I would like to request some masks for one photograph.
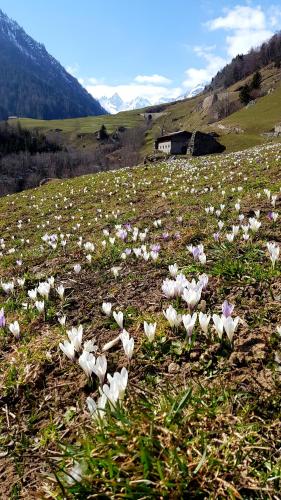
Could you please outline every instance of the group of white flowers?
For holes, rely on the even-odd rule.
[[[63,221],[69,221],[68,208],[74,208],[74,188],[70,187],[63,193],[59,191],[54,195],[55,212],[47,214],[44,210],[48,197],[44,196],[40,199],[34,195],[22,194],[29,200],[31,212],[41,217],[41,223],[37,225],[41,245],[36,249],[49,256],[59,252],[70,257],[71,279],[82,281],[84,267],[88,269],[97,255],[115,250],[118,263],[112,262],[108,270],[117,280],[130,260],[155,263],[162,254],[162,243],[170,237],[165,228],[165,214],[171,214],[169,202],[172,196],[179,198],[187,193],[198,196],[217,191],[221,197],[221,204],[205,206],[205,212],[214,223],[214,240],[232,243],[240,238],[251,243],[267,223],[275,224],[278,220],[278,195],[267,188],[257,194],[257,200],[264,196],[271,209],[266,220],[259,209],[253,211],[252,217],[244,215],[242,209],[243,186],[231,187],[234,199],[228,207],[224,183],[231,183],[237,174],[239,182],[243,172],[222,169],[222,177],[216,179],[218,167],[224,165],[207,158],[200,167],[180,160],[158,167],[163,174],[161,188],[157,186],[158,191],[167,206],[167,211],[160,215],[155,212],[155,218],[139,227],[131,223],[120,223],[122,215],[117,207],[110,212],[107,208],[105,195],[127,202],[135,214],[134,197],[139,191],[152,185],[153,181],[144,177],[135,182],[130,170],[124,170],[117,174],[110,173],[100,184],[101,203],[91,221],[86,221],[81,208],[77,206],[77,213],[71,216],[71,230],[63,231]],[[122,402],[128,382],[128,372],[125,366],[111,376],[106,369],[109,351],[120,344],[129,365],[133,356],[135,345],[134,337],[124,328],[124,313],[119,310],[112,310],[112,304],[104,301],[101,311],[108,317],[112,316],[119,328],[119,333],[99,349],[94,339],[83,342],[83,325],[66,330],[67,338],[58,346],[72,362],[77,362],[90,381],[96,376],[99,382],[99,396],[96,403],[90,396],[87,400],[89,412],[100,419],[104,414],[107,403],[111,409]],[[205,336],[211,336],[211,327],[221,341],[226,336],[231,344],[242,318],[233,316],[233,306],[226,301],[222,305],[221,313],[197,311],[209,281],[208,274],[202,274],[189,280],[179,269],[177,263],[169,266],[170,277],[163,281],[162,291],[166,299],[173,302],[162,311],[171,329],[184,328],[189,343],[198,324]],[[61,283],[56,285],[52,277],[38,283],[36,287],[27,291],[27,301],[22,304],[24,309],[34,309],[43,317],[51,297],[58,297],[63,304],[66,290]],[[0,238],[0,257],[7,256],[13,260],[13,264],[19,273],[24,264],[23,248],[30,249],[32,242],[27,238],[19,238],[16,234],[11,236],[11,245],[4,238]],[[203,243],[187,245],[187,250],[197,265],[208,267],[208,253]],[[18,277],[1,282],[1,288],[8,298],[15,294],[17,287],[24,289],[25,277]],[[21,327],[17,319],[6,326],[4,309],[0,309],[0,328],[7,328],[18,340],[21,335]],[[264,248],[274,268],[280,257],[280,245],[276,242],[266,242]],[[151,322],[143,321],[144,337],[151,343],[156,339],[157,320]],[[22,235],[25,228],[33,219],[17,220],[16,231]],[[101,241],[93,239],[93,222],[100,222]],[[91,188],[96,196],[94,176],[91,185],[79,190],[79,196],[83,197]],[[233,166],[239,167],[240,156],[234,153],[231,157]],[[60,315],[57,319],[64,330],[66,323],[66,316]],[[178,226],[183,224],[183,216],[178,216],[173,220]],[[187,309],[185,314],[178,313],[177,308],[179,303]],[[198,182],[204,176],[206,184],[202,189]],[[125,194],[120,194],[120,185],[127,186]],[[257,149],[254,158],[259,158]],[[70,253],[75,246],[75,255]]]
[[[178,266],[175,264],[168,267],[174,279],[165,279],[162,286],[162,291],[167,298],[172,298],[179,297],[186,303],[189,309],[189,314],[179,314],[174,307],[170,304],[167,309],[162,311],[171,328],[179,328],[182,322],[190,343],[194,328],[198,319],[200,327],[205,334],[208,335],[208,326],[212,317],[214,328],[221,341],[224,330],[230,342],[232,342],[234,333],[241,321],[239,317],[233,318],[231,317],[234,307],[226,301],[222,304],[222,315],[215,314],[211,315],[206,314],[201,311],[198,313],[193,311],[200,301],[203,291],[208,287],[208,277],[206,274],[200,275],[197,282],[194,278],[190,281],[181,273],[178,274]]]
[[[60,348],[68,358],[72,361],[78,360],[78,363],[90,381],[94,375],[98,378],[100,386],[99,389],[100,395],[96,404],[91,396],[87,398],[87,403],[90,413],[96,418],[104,418],[106,404],[108,401],[110,408],[114,408],[118,403],[121,404],[123,400],[128,381],[128,372],[126,367],[123,367],[120,372],[115,372],[112,377],[107,371],[107,358],[105,353],[116,345],[121,342],[125,354],[129,362],[131,361],[134,349],[134,339],[124,328],[124,316],[122,311],[112,311],[112,304],[108,302],[103,302],[102,307],[102,312],[108,317],[112,315],[120,329],[120,333],[117,336],[102,347],[100,355],[96,355],[99,349],[94,340],[87,340],[82,346],[83,336],[83,328],[81,324],[78,328],[73,327],[66,332],[68,337],[64,342],[59,344]],[[104,383],[106,375],[108,383]]]

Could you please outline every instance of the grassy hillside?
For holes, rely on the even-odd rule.
[[[271,131],[276,123],[281,121],[280,109],[281,101],[281,71],[271,65],[261,70],[262,80],[261,93],[272,92],[268,95],[257,99],[257,103],[253,107],[240,109],[223,120],[215,122],[209,118],[213,111],[206,103],[206,98],[212,94],[208,93],[202,94],[193,98],[153,107],[151,128],[147,131],[145,142],[141,151],[143,156],[153,151],[155,138],[161,135],[162,131],[169,132],[180,130],[193,130],[198,129],[206,132],[215,131],[221,135],[220,141],[225,145],[228,152],[239,150],[268,142],[267,138],[261,134]],[[144,114],[149,111],[149,107],[145,109],[119,113],[114,115],[55,121],[44,121],[24,119],[19,120],[23,127],[39,129],[46,133],[61,135],[63,141],[76,147],[95,148],[98,144],[94,135],[104,123],[110,133],[114,132],[118,127],[122,126],[130,128],[137,127],[145,123]],[[246,79],[238,82],[227,89],[217,92],[223,95],[227,92],[230,103],[239,103],[239,88],[251,80],[251,76]],[[233,132],[234,127],[242,129],[241,133]],[[217,127],[221,124],[225,129]]]
[[[75,119],[57,120],[40,120],[26,119],[24,118],[19,120],[22,127],[30,129],[37,129],[48,135],[48,134],[60,136],[64,142],[79,148],[96,146],[97,142],[94,136],[95,132],[99,131],[102,125],[105,125],[109,133],[113,132],[120,126],[128,127],[129,128],[136,127],[144,123],[144,118],[139,111],[128,111],[121,114],[96,116]]]
[[[140,115],[139,111],[134,111],[122,112],[122,119],[120,120],[120,114],[112,115],[105,115],[81,118],[60,120],[46,120],[20,119],[20,123],[27,128],[37,128],[46,131],[52,131],[56,129],[60,129],[65,133],[92,133],[98,131],[104,123],[109,132],[113,132],[121,124],[127,127],[133,127],[143,122],[144,118]]]
[[[266,138],[262,134],[269,132],[273,129],[275,125],[281,123],[281,86],[279,85],[274,92],[259,99],[257,101],[253,106],[246,107],[231,115],[222,121],[220,123],[227,128],[240,127],[243,131],[238,137],[236,133],[227,135],[221,140],[227,148],[232,147],[233,150],[236,150],[265,142]]]
[[[0,276],[1,406],[0,497],[13,499],[162,498],[237,498],[278,499],[281,486],[280,440],[280,362],[281,291],[280,261],[271,262],[267,243],[278,242],[271,249],[277,253],[280,243],[281,172],[280,167],[281,146],[277,144],[223,156],[145,166],[50,183],[37,189],[0,199]],[[68,358],[59,344],[72,338]],[[107,316],[101,309],[104,302],[113,305]],[[144,332],[144,321],[157,326],[148,332]],[[82,341],[75,329],[83,325]],[[95,365],[90,349],[99,361]],[[106,356],[107,376],[103,369]]]

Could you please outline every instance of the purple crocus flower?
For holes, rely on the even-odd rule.
[[[127,237],[127,231],[125,229],[121,229],[118,234],[118,235],[120,238],[121,239],[124,241]]]
[[[125,253],[128,257],[131,253],[132,252],[130,248],[126,248],[125,251]]]
[[[159,252],[161,247],[160,248],[160,244],[153,244],[155,245],[151,245],[151,250],[154,252]]]
[[[200,254],[200,250],[199,247],[193,247],[192,252],[194,259],[198,259]]]
[[[164,232],[162,235],[163,239],[166,240],[169,238],[169,233],[168,232]]]
[[[5,313],[4,315],[4,311],[3,307],[0,311],[0,328],[4,328],[6,324]]]
[[[215,241],[218,242],[219,240],[220,234],[217,232],[218,233],[214,233],[213,236]]]
[[[227,317],[231,316],[232,313],[234,309],[234,305],[230,304],[226,299],[222,305],[222,312],[223,316],[227,318]]]
[[[269,220],[272,221],[273,219],[273,213],[271,212],[269,212],[268,215]]]
[[[177,240],[181,239],[181,237],[180,233],[176,232],[178,233],[175,233],[174,238]]]
[[[131,231],[131,224],[130,223],[126,223],[125,226],[124,226],[127,231]]]

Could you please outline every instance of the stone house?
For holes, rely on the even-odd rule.
[[[193,156],[197,156],[223,152],[225,147],[218,142],[214,136],[214,135],[196,131],[192,133],[187,131],[179,131],[159,137],[155,142],[155,150],[163,152],[167,154],[176,155],[180,154],[181,155],[189,154]]]

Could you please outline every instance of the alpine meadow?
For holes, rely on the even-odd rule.
[[[181,0],[169,6],[159,0],[152,5],[146,0],[139,6],[109,0],[108,8],[95,1],[82,0],[80,8],[73,1],[47,6],[23,5],[17,0],[11,8],[5,0],[0,6],[17,15],[18,23],[0,11],[0,388],[0,499],[59,500],[113,499],[142,500],[206,499],[279,500],[281,488],[281,275],[280,271],[281,219],[281,12],[277,3],[219,2],[215,6],[203,1],[189,7]],[[20,27],[21,21],[55,53],[55,58]],[[142,27],[143,43],[132,26],[137,19]],[[164,26],[170,26],[162,43],[159,37]]]

